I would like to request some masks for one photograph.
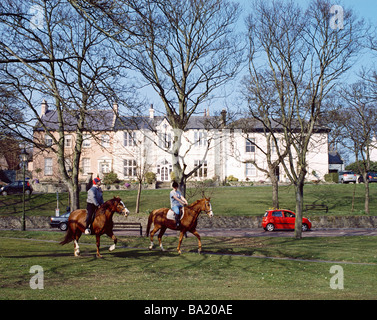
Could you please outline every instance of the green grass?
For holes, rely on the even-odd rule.
[[[0,231],[0,299],[139,299],[143,300],[164,299],[227,299],[377,299],[377,257],[375,253],[376,237],[305,238],[299,241],[291,238],[203,238],[203,247],[206,254],[199,255],[190,251],[197,249],[196,238],[190,237],[183,242],[183,254],[179,255],[174,251],[178,240],[174,237],[164,238],[164,246],[169,252],[147,251],[148,239],[138,237],[120,237],[120,244],[127,247],[118,247],[112,254],[102,247],[103,259],[95,259],[95,238],[88,236],[82,236],[80,247],[83,255],[79,258],[73,257],[73,245],[60,246],[57,242],[62,238],[62,233],[54,232],[36,232]],[[44,290],[32,290],[28,284],[32,276],[29,272],[32,265],[40,265],[44,271]],[[330,268],[334,265],[341,265],[344,270],[344,290],[334,290],[330,288]],[[112,242],[103,236],[102,242],[105,247]],[[256,258],[264,256],[275,257],[275,259]],[[321,260],[329,262],[312,261]]]
[[[259,216],[272,206],[271,201],[272,188],[268,186],[255,186],[251,187],[225,187],[208,189],[207,194],[211,197],[215,216]],[[307,184],[304,190],[304,198],[305,204],[326,204],[329,208],[329,215],[364,215],[364,185],[356,185],[355,194],[355,207],[353,213],[351,210],[354,185],[341,185],[331,184],[315,185]],[[56,194],[33,194],[26,200],[26,215],[32,215],[49,216],[54,214],[56,206]],[[156,190],[143,190],[141,200],[140,215],[144,215],[152,209],[169,206],[169,190],[164,189]],[[22,195],[6,196],[0,196],[0,215],[20,216],[22,212]],[[133,190],[122,190],[118,191],[104,191],[104,197],[105,201],[118,194],[132,213],[135,211],[137,191]],[[281,186],[279,189],[280,207],[295,210],[295,199],[294,186]],[[61,212],[64,212],[68,202],[68,195],[64,193],[59,195],[59,204]],[[377,215],[377,198],[371,195],[370,211],[372,215]],[[86,207],[86,193],[80,193],[80,200],[81,207]],[[377,184],[370,184],[370,195],[377,194]],[[324,214],[324,212],[311,212],[308,216],[313,215]],[[192,198],[188,200],[193,202],[197,198]]]

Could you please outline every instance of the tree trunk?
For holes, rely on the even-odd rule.
[[[79,189],[78,184],[67,183],[70,201],[70,208],[71,212],[80,208],[79,197],[80,190]]]
[[[370,195],[369,186],[368,173],[366,172],[367,173],[363,174],[365,190],[365,213],[368,214],[370,213],[369,206],[369,201]]]
[[[304,194],[303,195],[304,187],[304,177],[300,177],[295,188],[296,194],[296,209],[295,230],[295,235],[294,235],[296,239],[301,239],[302,237],[302,218]]]
[[[135,213],[139,213],[140,201],[142,189],[142,182],[140,181],[139,180],[138,191],[136,203]]]
[[[273,172],[271,173],[270,171],[270,178],[272,185],[272,206],[277,209],[279,208],[278,185],[278,180],[275,174],[275,170],[270,170]]]

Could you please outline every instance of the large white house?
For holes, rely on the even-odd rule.
[[[113,110],[104,111],[103,119],[109,119],[96,129],[95,138],[93,133],[86,135],[83,148],[82,163],[79,177],[83,180],[90,174],[101,177],[112,170],[123,180],[134,180],[141,170],[145,172],[154,172],[158,181],[171,181],[173,130],[166,116],[156,116],[152,105],[147,116],[131,117],[116,116]],[[201,163],[201,167],[191,176],[192,180],[205,180],[215,178],[220,181],[224,181],[227,177],[232,176],[241,181],[268,181],[266,174],[256,168],[250,160],[254,161],[260,168],[266,168],[266,158],[261,150],[267,147],[266,139],[262,131],[257,127],[246,132],[243,128],[238,128],[237,124],[227,125],[226,120],[226,111],[224,110],[220,117],[209,116],[206,112],[201,116],[191,116],[182,137],[182,144],[180,150],[180,160],[187,174]],[[328,173],[328,128],[317,129],[313,135],[308,155],[308,180],[323,180],[323,176]],[[34,168],[40,167],[38,179],[43,180],[50,180],[59,174],[52,169],[57,167],[54,162],[55,158],[50,152],[34,152]],[[43,110],[45,114],[42,119],[53,123],[56,115],[45,106]],[[281,182],[289,182],[281,165],[275,172]],[[69,146],[74,146],[75,134],[73,130],[66,134],[72,141]],[[43,137],[43,130],[38,126],[38,134]],[[278,140],[282,145],[284,141],[282,136]],[[272,149],[272,157],[277,156],[276,152]],[[43,168],[47,164],[49,168]],[[74,124],[70,123],[73,129]],[[117,112],[117,107],[113,109]]]

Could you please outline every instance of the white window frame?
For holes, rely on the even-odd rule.
[[[90,171],[91,173],[91,163],[90,158],[83,158],[82,161],[83,175],[87,175]]]
[[[256,177],[257,175],[257,169],[255,165],[251,163],[246,163],[245,166],[245,176],[248,177]]]
[[[255,138],[248,138],[247,140],[246,138],[245,151],[247,153],[255,153]]]
[[[209,177],[208,176],[208,165],[207,160],[201,161],[203,160],[195,160],[194,162],[194,166],[197,167],[202,163],[203,163],[201,167],[196,170],[194,174],[194,177],[205,178]]]
[[[134,159],[124,159],[123,162],[123,174],[125,178],[128,177],[136,177],[137,175],[137,161]]]
[[[53,174],[53,159],[51,158],[44,158],[44,175],[47,176],[52,176]]]
[[[135,140],[135,132],[133,131],[126,131],[124,132],[124,136],[123,143],[124,147],[134,147],[136,145]]]

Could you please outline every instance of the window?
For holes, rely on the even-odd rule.
[[[201,131],[196,131],[194,132],[194,136],[195,146],[198,147],[203,147],[207,146],[207,132]]]
[[[45,158],[44,161],[44,175],[48,176],[53,174],[53,163],[52,158]]]
[[[246,153],[255,153],[255,138],[248,138],[250,139],[246,139]]]
[[[126,147],[130,147],[135,146],[135,133],[133,132],[124,132],[124,146]]]
[[[129,159],[125,159],[127,160],[124,160],[124,176],[127,177],[133,177],[137,176],[137,165],[136,160]]]
[[[171,133],[160,133],[159,136],[159,145],[161,148],[170,149],[172,145],[172,138]]]
[[[64,139],[64,143],[65,147],[72,147],[72,135],[65,135]]]
[[[276,146],[277,143],[277,145],[279,144],[279,140],[277,139],[276,138],[276,145],[275,143],[275,142],[272,138],[271,140],[271,150],[272,154],[277,154],[277,150]]]
[[[88,158],[83,158],[82,160],[83,174],[86,175],[90,172],[91,168],[90,167],[90,159]]]
[[[111,165],[110,161],[107,161],[105,160],[100,163],[100,173],[103,174],[109,173],[111,169],[110,167]]]
[[[157,165],[157,174],[160,175],[160,180],[163,181],[170,181],[170,177],[169,176],[172,171],[172,166],[165,158],[161,163]]]
[[[194,164],[197,168],[201,163],[202,165],[194,174],[195,177],[206,178],[207,176],[208,169],[207,165],[207,161],[205,161],[195,160]]]
[[[45,143],[47,147],[53,146],[52,145],[53,141],[51,137],[49,135],[45,135]]]
[[[64,161],[65,168],[67,172],[73,171],[72,170],[72,163],[71,159],[67,158],[65,158]]]
[[[101,137],[101,146],[104,147],[109,147],[110,145],[110,136],[107,134],[103,134]]]
[[[273,213],[272,211],[272,216],[275,217],[283,217],[283,213],[280,211],[274,211]]]
[[[246,163],[246,171],[245,173],[247,177],[254,176],[255,178],[256,174],[256,167],[251,163]]]
[[[90,141],[91,136],[90,134],[87,134],[83,135],[83,147],[86,148],[90,148],[91,146],[91,139]]]

